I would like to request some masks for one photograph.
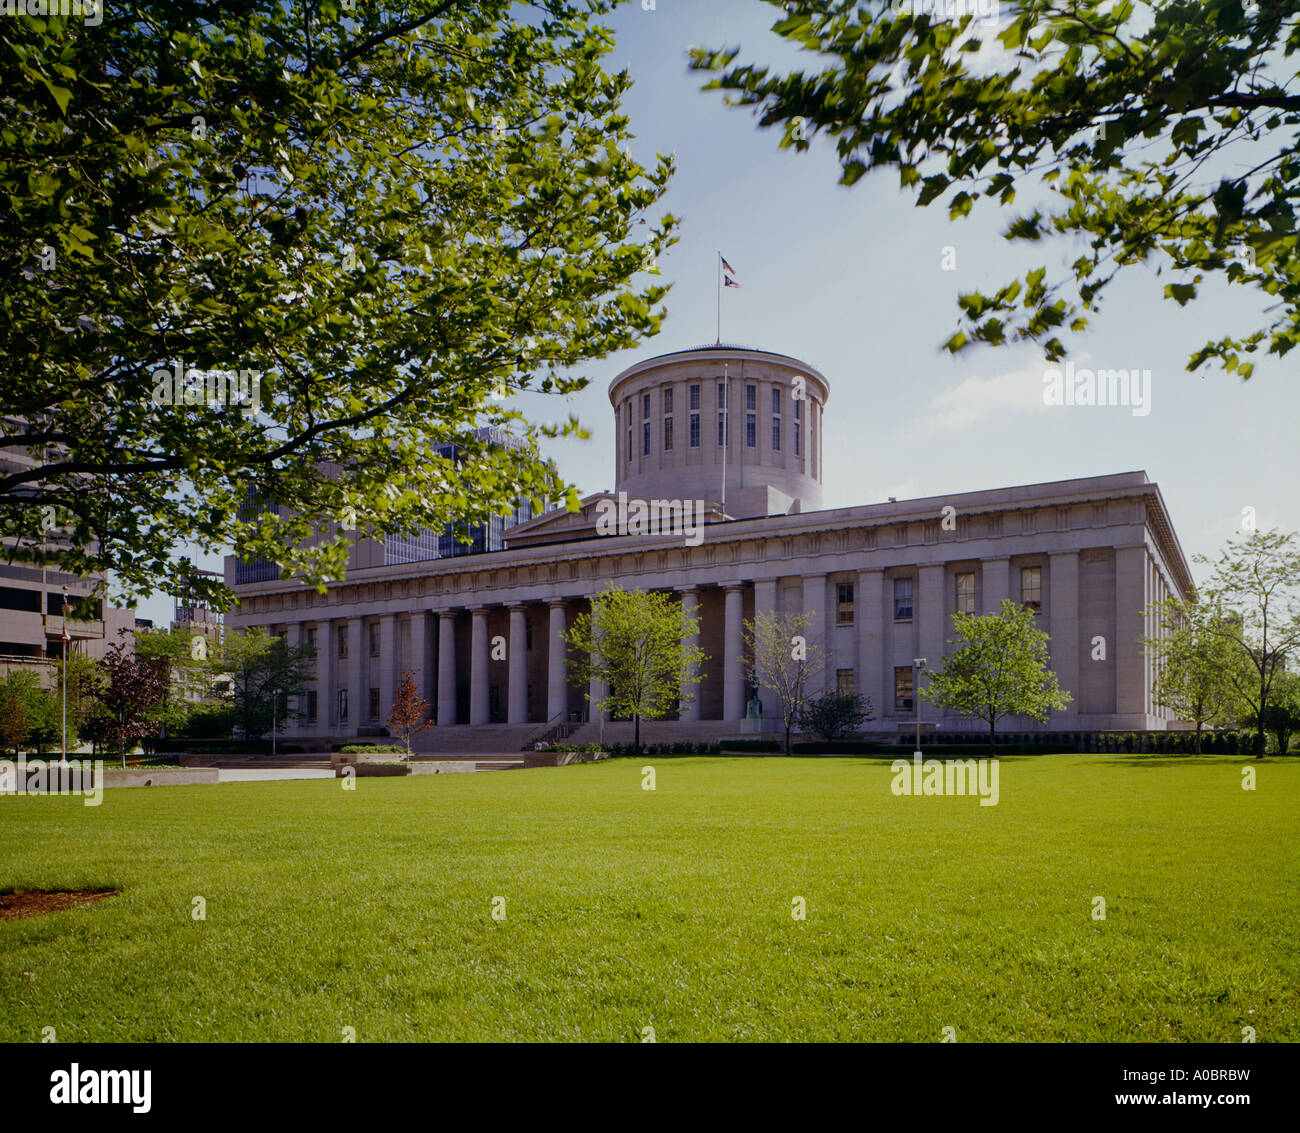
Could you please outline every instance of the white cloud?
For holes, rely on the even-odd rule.
[[[937,435],[960,432],[985,422],[1003,419],[1009,416],[1038,412],[1047,409],[1043,397],[1043,375],[1049,364],[1042,363],[988,377],[971,376],[957,385],[934,396],[910,431],[912,439],[933,437]]]

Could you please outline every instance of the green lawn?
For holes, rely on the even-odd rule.
[[[0,889],[114,887],[121,897],[45,917],[0,921],[0,1041],[36,1041],[52,1025],[59,1041],[339,1041],[348,1026],[359,1040],[637,1040],[652,1025],[659,1040],[937,1040],[952,1026],[958,1041],[1240,1041],[1246,1025],[1263,1041],[1299,1040],[1300,762],[1229,757],[1065,756],[1003,759],[998,806],[967,797],[894,797],[888,762],[867,759],[651,758],[520,772],[357,780],[354,793],[331,781],[109,790],[97,809],[73,799],[0,797]],[[1257,791],[1242,790],[1241,767],[1257,768]],[[642,790],[642,765],[656,767],[657,791]],[[207,920],[191,918],[193,897],[206,898]],[[791,918],[794,897],[806,898],[807,920]],[[1093,920],[1093,897],[1106,898],[1106,920]],[[506,920],[491,917],[495,896],[506,897]]]

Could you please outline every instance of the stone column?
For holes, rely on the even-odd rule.
[[[1079,686],[1078,594],[1079,580],[1079,557],[1077,551],[1051,553],[1048,575],[1050,644],[1050,667],[1056,673],[1060,687],[1071,695],[1072,700],[1065,713],[1071,715],[1078,712]],[[1050,718],[1047,727],[1055,727]]]
[[[548,655],[548,699],[547,720],[553,720],[567,711],[567,694],[565,652],[567,647],[563,635],[566,628],[565,600],[551,600],[549,612]]]
[[[729,721],[743,719],[745,709],[743,651],[743,584],[737,583],[725,586],[724,669],[724,694],[723,719]]]
[[[425,699],[429,699],[429,689],[427,659],[428,643],[428,620],[424,610],[409,614],[409,644],[408,663],[418,695]]]
[[[778,579],[763,579],[754,581],[754,615],[756,623],[760,614],[777,615],[777,603]],[[757,694],[762,703],[764,719],[778,720],[780,708],[776,694],[771,688],[760,684]]]
[[[454,626],[455,622],[455,611],[444,610],[439,612],[438,644],[438,681],[437,726],[451,726],[457,724],[456,703],[457,680]]]
[[[945,647],[947,618],[945,612],[944,578],[945,568],[943,564],[930,564],[918,567],[916,606],[914,613],[917,626],[918,656],[926,658],[927,668],[922,673],[914,674],[914,696],[919,697],[922,688],[929,685],[928,673],[942,669]],[[944,711],[922,700],[920,712],[922,720],[940,721]]]
[[[697,682],[689,686],[693,694],[693,699],[680,713],[680,719],[686,721],[699,721],[702,717],[702,682]],[[699,591],[694,586],[681,589],[681,604],[685,614],[698,619],[700,612]],[[684,638],[684,645],[693,648],[699,648],[700,634],[698,630]],[[695,675],[699,668],[693,665],[687,667],[691,675]]]
[[[805,698],[810,700],[820,696],[833,678],[829,670],[835,662],[827,646],[825,629],[826,617],[825,603],[826,591],[826,573],[816,573],[803,576],[803,611],[807,616],[805,632],[810,658],[816,652],[820,654],[822,660],[821,671],[813,675],[804,685]]]
[[[1005,557],[981,559],[982,611],[986,613],[999,613],[1001,600],[1015,597],[1011,589],[1012,581],[1010,577],[1010,559]]]
[[[527,634],[526,611],[523,604],[514,604],[509,607],[508,672],[508,723],[513,724],[527,723]]]
[[[1145,576],[1147,553],[1145,545],[1115,549],[1115,641],[1112,648],[1115,661],[1115,713],[1125,719],[1116,721],[1115,727],[1119,729],[1137,729],[1146,727],[1145,717],[1147,656],[1141,642],[1144,625],[1142,612],[1146,603]]]
[[[379,681],[380,699],[378,725],[387,728],[387,720],[392,710],[396,692],[396,674],[398,663],[397,614],[383,614],[380,620],[380,638]]]
[[[892,708],[892,669],[885,664],[884,654],[885,610],[885,582],[883,569],[859,570],[855,595],[855,619],[858,641],[856,685],[864,697],[869,697],[874,721],[881,721]]]
[[[489,684],[489,651],[487,617],[486,607],[472,609],[471,648],[470,725],[488,724],[490,717]]]
[[[326,620],[318,624],[318,672],[322,680],[321,695],[318,699],[318,714],[324,730],[332,730],[338,727],[337,692],[339,684],[337,649],[337,633],[340,622],[336,620]]]
[[[349,654],[347,666],[348,710],[347,732],[352,735],[359,734],[358,730],[365,723],[366,701],[366,692],[364,676],[369,644],[363,639],[364,621],[360,616],[347,619],[348,648]]]

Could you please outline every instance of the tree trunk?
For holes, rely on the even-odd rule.
[[[640,717],[639,713],[634,713],[634,751],[638,756],[641,752],[640,729]]]
[[[792,726],[788,722],[785,731],[785,745],[784,754],[787,756],[791,756],[791,738]]]
[[[995,737],[995,720],[990,718],[989,725],[989,748],[990,758],[997,759],[998,757],[996,750]]]
[[[1202,722],[1198,719],[1196,723],[1195,740],[1194,750],[1196,755],[1202,755]]]

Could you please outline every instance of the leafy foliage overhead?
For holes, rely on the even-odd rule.
[[[609,0],[408,0],[401,4],[283,4],[276,0],[139,0],[113,5],[98,28],[69,17],[0,19],[0,314],[0,536],[18,542],[20,558],[80,573],[111,569],[127,596],[164,587],[226,605],[221,581],[196,575],[177,544],[266,558],[318,585],[342,574],[345,529],[404,533],[499,515],[518,500],[573,497],[538,453],[539,437],[582,432],[578,423],[534,425],[506,405],[521,390],[566,395],[587,384],[573,369],[657,332],[666,287],[634,281],[672,241],[673,217],[650,218],[672,172],[668,157],[645,169],[630,157],[628,121],[620,107],[631,77],[601,68],[613,38],[601,22]],[[502,450],[466,440],[470,460],[459,466],[429,450],[492,423],[506,426],[525,442]],[[241,375],[236,394],[208,379],[229,372]]]
[[[1189,359],[1190,370],[1212,358],[1247,379],[1259,350],[1282,357],[1296,345],[1300,331],[1300,257],[1297,253],[1295,203],[1300,181],[1296,141],[1300,96],[1293,93],[1300,24],[1294,0],[1159,0],[1139,6],[1127,0],[1025,0],[991,5],[988,23],[982,5],[839,0],[768,0],[783,11],[772,30],[781,38],[830,60],[822,71],[782,74],[754,64],[735,65],[739,49],[696,49],[693,67],[722,73],[707,85],[758,111],[762,127],[783,126],[782,146],[806,150],[819,131],[835,139],[846,186],[872,171],[893,167],[921,207],[942,199],[955,221],[984,201],[1010,207],[1020,190],[1044,199],[1012,217],[1003,234],[1011,241],[1035,242],[1064,237],[1077,257],[1059,280],[1040,267],[994,292],[960,295],[961,327],[944,345],[954,353],[972,342],[1037,341],[1052,361],[1066,355],[1065,334],[1083,331],[1121,269],[1145,263],[1172,274],[1163,295],[1185,306],[1211,277],[1259,291],[1267,311],[1262,325],[1204,343]]]

